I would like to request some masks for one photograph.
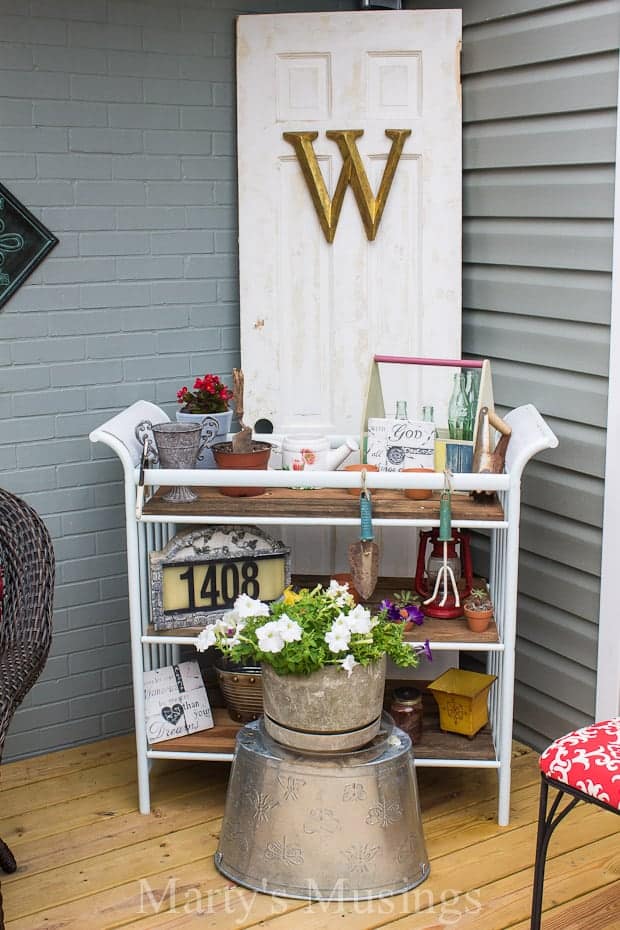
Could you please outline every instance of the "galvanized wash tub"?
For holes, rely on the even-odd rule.
[[[292,752],[270,738],[260,720],[246,725],[237,736],[237,751],[230,778],[220,842],[214,861],[220,872],[242,886],[277,896],[313,900],[365,900],[398,894],[412,889],[427,878],[429,870],[418,801],[417,783],[409,736],[392,726],[391,718],[384,716],[379,735],[365,749],[332,755]]]

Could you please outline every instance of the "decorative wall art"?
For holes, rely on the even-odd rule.
[[[0,308],[4,305],[59,241],[45,226],[22,205],[9,190],[0,183]]]
[[[194,661],[187,661],[172,666],[168,666],[145,672],[144,677],[147,740],[152,744],[162,740],[171,739],[207,729],[213,728],[214,724],[210,706],[198,663]]]

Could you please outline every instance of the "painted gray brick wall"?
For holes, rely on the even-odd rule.
[[[58,564],[53,648],[45,672],[15,716],[5,746],[5,760],[127,731],[132,725],[123,506],[120,465],[104,447],[89,445],[88,431],[140,397],[157,403],[173,414],[176,390],[194,376],[211,370],[227,377],[239,358],[237,278],[234,53],[234,15],[247,11],[351,8],[349,3],[272,3],[207,0],[0,0],[0,178],[60,239],[60,245],[0,313],[0,485],[25,497],[43,516],[53,536]]]

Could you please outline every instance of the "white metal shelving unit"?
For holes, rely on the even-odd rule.
[[[493,758],[474,758],[471,753],[416,759],[417,765],[493,768],[498,770],[498,823],[505,826],[509,821],[512,729],[521,475],[529,459],[540,451],[557,446],[556,438],[532,404],[513,409],[505,418],[513,430],[506,461],[505,475],[454,475],[454,491],[487,490],[496,492],[503,508],[503,518],[489,520],[453,519],[455,527],[489,529],[491,537],[489,583],[494,604],[498,636],[495,643],[456,638],[434,642],[429,629],[433,650],[464,650],[486,652],[488,671],[498,676],[490,697],[490,719],[493,747]],[[165,545],[174,534],[179,512],[144,512],[138,504],[139,466],[141,447],[134,430],[141,421],[164,422],[170,418],[151,402],[138,401],[90,433],[91,441],[105,443],[121,458],[124,474],[131,639],[140,812],[150,813],[149,771],[152,759],[232,760],[232,752],[194,749],[150,748],[146,738],[143,679],[143,671],[175,661],[180,645],[192,645],[196,639],[189,635],[155,634],[150,630],[148,553]],[[241,471],[146,469],[144,475],[145,486],[185,485],[209,487],[244,484],[278,488],[305,487],[308,474],[273,470],[265,472]],[[199,524],[324,525],[356,525],[358,520],[349,516],[309,516],[301,506],[295,515],[286,517],[252,513],[250,502],[247,515],[225,514],[225,501],[232,500],[224,497],[217,513],[182,514],[182,522]],[[396,473],[368,473],[367,486],[371,489],[430,488],[437,491],[443,487],[443,474],[411,475]],[[359,486],[360,474],[342,472],[312,472],[313,488],[347,488]],[[418,515],[404,518],[374,517],[375,526],[437,527],[440,520]]]

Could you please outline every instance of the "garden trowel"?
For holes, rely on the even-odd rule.
[[[350,545],[348,551],[352,582],[354,587],[364,600],[368,600],[372,595],[377,584],[379,567],[379,547],[374,541],[374,537],[372,525],[371,493],[365,488],[365,472],[363,472],[363,481],[364,487],[360,495],[360,520],[361,526],[360,541]]]
[[[248,453],[252,451],[252,431],[251,427],[245,425],[243,421],[244,411],[244,377],[241,369],[234,368],[232,372],[233,376],[233,396],[232,400],[235,407],[237,417],[240,427],[240,431],[232,436],[232,451],[236,453]]]

